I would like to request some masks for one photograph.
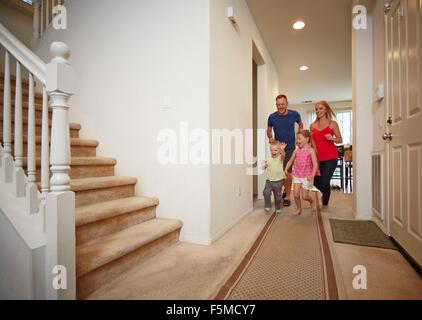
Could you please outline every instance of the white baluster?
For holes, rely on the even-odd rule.
[[[3,181],[8,182],[12,182],[13,176],[13,164],[12,151],[11,128],[11,102],[10,95],[11,97],[10,76],[10,56],[8,51],[6,49],[5,56],[4,85],[3,89],[4,91],[3,104],[3,162],[2,167],[1,174]]]
[[[40,0],[41,5],[40,10],[40,35],[41,37],[44,32],[44,10],[43,10],[45,3],[44,5],[45,0]]]
[[[49,190],[49,131],[49,118],[48,101],[48,97],[45,86],[43,88],[42,111],[42,144],[41,149],[42,147],[41,154],[41,190],[44,200]]]
[[[35,114],[34,81],[33,76],[30,72],[29,77],[29,89],[28,112],[28,122],[27,145],[27,177],[28,175],[27,184],[27,188],[26,192],[29,212],[30,214],[38,212],[38,190],[36,184],[36,149]]]
[[[42,27],[41,20],[41,0],[33,0],[34,15],[33,22],[33,36],[35,39],[39,39],[41,35],[41,25]]]
[[[15,186],[14,190],[17,197],[23,197],[25,193],[25,176],[23,168],[23,135],[22,112],[22,94],[21,71],[21,65],[17,60],[16,65],[16,76],[15,99],[15,110],[14,133],[14,144],[15,166],[15,175],[13,180]]]
[[[50,159],[52,175],[51,182],[51,192],[47,194],[46,205],[46,233],[47,237],[46,252],[46,260],[48,299],[75,299],[76,295],[75,239],[75,193],[70,191],[70,180],[68,172],[70,168],[70,144],[68,114],[69,107],[68,101],[74,90],[74,72],[67,59],[70,54],[70,50],[66,44],[58,42],[53,42],[50,49],[54,57],[47,66],[47,91],[50,97],[50,104],[53,110]],[[53,268],[58,265],[65,266],[67,273],[67,290],[55,290],[51,285],[54,275]]]
[[[50,23],[50,19],[49,4],[50,0],[46,0],[46,13],[45,22],[46,20],[45,30],[47,29]]]

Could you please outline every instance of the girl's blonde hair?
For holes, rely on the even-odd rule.
[[[327,101],[323,100],[321,101],[320,101],[315,104],[315,108],[319,105],[321,105],[325,107],[327,112],[326,114],[327,118],[331,121],[335,119],[336,115],[332,108],[330,106]],[[318,121],[318,119],[316,119],[314,123]]]

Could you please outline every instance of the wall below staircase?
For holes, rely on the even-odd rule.
[[[9,220],[5,215],[4,211],[0,207],[0,296],[0,300],[21,300],[46,299],[45,292],[44,258],[45,254],[45,246],[34,249],[29,248],[25,241],[21,237]]]

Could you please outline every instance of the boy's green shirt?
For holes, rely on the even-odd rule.
[[[279,156],[275,158],[272,157],[268,159],[267,160],[267,170],[266,168],[267,173],[267,177],[269,181],[274,182],[282,180],[283,180],[287,177],[285,177],[283,160],[282,161],[281,156]]]

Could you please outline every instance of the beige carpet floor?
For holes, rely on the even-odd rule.
[[[236,269],[258,236],[270,217],[264,213],[262,201],[258,201],[256,210],[244,219],[210,247],[179,243],[161,252],[144,263],[117,278],[111,279],[109,283],[88,297],[90,299],[189,299],[198,300],[214,298]],[[401,255],[398,251],[333,243],[328,218],[353,219],[352,204],[352,196],[334,192],[330,207],[321,213],[333,259],[340,299],[422,299],[422,280]],[[357,291],[353,289],[352,283],[354,275],[352,271],[355,265],[365,265],[368,269],[368,289]],[[294,210],[293,206],[285,211],[285,216],[279,220],[291,226],[308,227],[315,223],[305,214],[296,220],[288,215]],[[305,275],[308,272],[292,270],[286,273],[274,273],[275,278]],[[281,247],[288,252],[287,234],[278,234]],[[315,239],[312,232],[299,241],[311,241]],[[289,252],[293,258],[302,252]],[[314,277],[314,282],[320,284],[320,277]],[[323,297],[320,291],[313,295]],[[297,226],[300,221],[305,226]]]

